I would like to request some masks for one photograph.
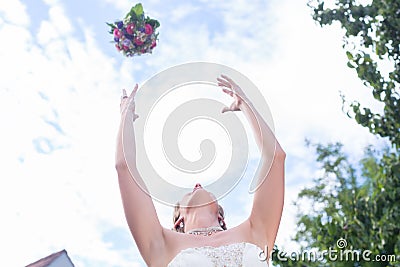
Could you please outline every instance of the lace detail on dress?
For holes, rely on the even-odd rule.
[[[218,247],[214,247],[206,246],[207,247],[193,248],[208,257],[213,263],[215,267],[216,266],[233,267],[242,266],[243,253],[245,245],[245,243],[236,243],[234,244],[226,245]]]
[[[262,251],[260,248],[255,245],[250,243],[243,242],[241,243],[235,243],[217,247],[207,246],[184,249],[179,253],[175,257],[168,265],[170,267],[243,267],[263,267],[268,266],[268,262],[260,260],[259,256]]]

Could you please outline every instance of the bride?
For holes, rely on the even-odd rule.
[[[229,77],[223,75],[217,78],[218,85],[224,92],[232,97],[234,101],[229,107],[225,107],[221,112],[242,111],[251,126],[257,144],[261,152],[263,163],[259,176],[260,185],[254,195],[252,210],[248,218],[238,226],[227,230],[223,211],[213,194],[204,189],[197,183],[192,192],[185,195],[175,208],[174,217],[174,225],[172,230],[162,227],[158,219],[151,197],[141,189],[137,183],[144,183],[137,169],[135,160],[136,152],[134,130],[133,124],[123,125],[125,119],[134,121],[139,117],[135,112],[135,105],[134,98],[138,88],[137,84],[128,98],[124,89],[121,104],[121,125],[118,133],[116,155],[116,166],[123,205],[127,222],[141,255],[148,266],[189,266],[193,267],[200,266],[208,267],[215,266],[266,266],[272,250],[280,223],[284,199],[284,168],[285,154],[265,121],[249,101],[241,88]],[[129,142],[130,151],[123,151],[122,132],[131,136],[123,142]],[[127,152],[134,161],[129,163],[129,169],[125,157]],[[272,163],[265,160],[270,154],[274,151]]]

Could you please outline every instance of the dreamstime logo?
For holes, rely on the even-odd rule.
[[[337,240],[336,245],[339,249],[343,249],[347,247],[347,241],[343,238],[341,238]]]
[[[287,261],[314,262],[334,262],[338,261],[353,262],[396,262],[397,258],[394,254],[386,255],[388,254],[373,255],[371,250],[364,250],[354,249],[351,245],[348,249],[348,244],[346,239],[341,238],[336,241],[336,247],[329,247],[328,249],[320,251],[321,250],[304,250],[300,252],[296,252],[296,251],[289,253],[283,251],[279,251],[273,250],[272,253],[273,257],[280,261],[286,262]],[[266,245],[264,251],[260,251],[258,257],[260,261],[267,261],[268,249]]]
[[[154,199],[168,205],[173,205],[192,189],[197,182],[201,183],[205,189],[213,193],[218,200],[232,190],[244,175],[251,158],[251,150],[243,116],[236,112],[220,113],[224,106],[229,106],[233,99],[225,94],[218,88],[216,78],[223,74],[232,78],[242,89],[272,130],[274,130],[273,120],[266,101],[255,85],[247,78],[236,70],[220,64],[201,62],[197,62],[174,66],[155,75],[145,82],[137,92],[135,100],[137,113],[140,117],[134,123],[136,142],[136,164],[138,172],[143,180],[136,179],[137,183]],[[257,181],[254,177],[250,184],[249,191],[254,192],[262,181]],[[124,134],[123,141],[125,157],[131,148],[127,146],[126,138],[133,138]],[[129,168],[133,169],[132,161],[127,159]],[[257,173],[262,161],[258,160]],[[133,123],[128,120],[123,123]],[[268,163],[273,163],[271,158]]]

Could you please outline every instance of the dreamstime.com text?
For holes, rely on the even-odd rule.
[[[389,262],[393,263],[399,261],[400,263],[400,255],[398,256],[391,254],[385,254],[373,255],[372,251],[368,250],[358,250],[351,247],[347,249],[347,241],[342,238],[336,241],[336,248],[329,247],[327,250],[317,251],[319,250],[306,250],[299,252],[293,252],[289,253],[281,251],[272,251],[272,257],[284,262],[289,261],[312,262],[335,262],[339,261],[360,262]],[[265,250],[260,252],[258,256],[261,261],[265,261],[267,258],[268,249],[266,247]]]

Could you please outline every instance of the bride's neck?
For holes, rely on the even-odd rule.
[[[215,213],[210,211],[210,209],[196,208],[185,218],[185,232],[196,229],[201,228],[206,228],[215,226],[219,226],[218,217]]]

